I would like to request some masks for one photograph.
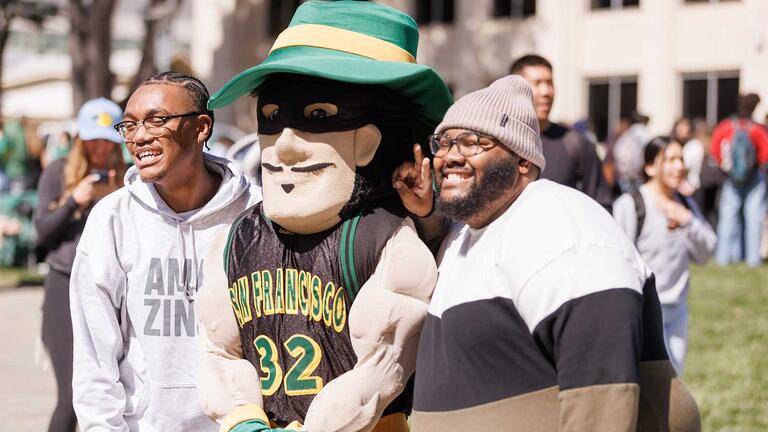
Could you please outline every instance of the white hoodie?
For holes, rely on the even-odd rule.
[[[262,199],[260,191],[226,160],[206,154],[206,167],[222,175],[222,183],[216,195],[200,209],[178,215],[163,201],[152,184],[142,182],[135,166],[127,171],[124,187],[101,200],[92,210],[78,246],[71,277],[70,296],[74,340],[73,401],[81,432],[138,431],[147,432],[216,431],[219,427],[205,415],[199,403],[195,379],[200,353],[195,337],[194,295],[203,282],[202,267],[208,243],[219,230],[229,226],[240,213]]]

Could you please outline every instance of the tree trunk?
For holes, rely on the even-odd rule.
[[[93,1],[89,6],[84,6],[82,0],[69,0],[70,26],[69,46],[72,63],[73,109],[77,110],[87,100],[98,97],[105,97],[110,98],[114,80],[109,64],[111,52],[111,20],[116,0],[105,0]]]
[[[2,117],[2,105],[3,85],[2,87],[3,79],[3,64],[4,52],[8,38],[10,34],[10,26],[11,22],[15,16],[9,6],[11,0],[0,0],[0,76],[0,117]]]

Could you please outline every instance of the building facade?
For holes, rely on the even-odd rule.
[[[762,0],[382,0],[387,4],[407,12],[420,23],[421,32],[418,61],[434,66],[458,96],[480,88],[506,73],[512,61],[523,54],[538,53],[553,62],[557,95],[552,115],[554,119],[567,122],[590,118],[598,137],[604,138],[621,115],[636,110],[651,117],[650,128],[657,133],[667,133],[676,118],[685,115],[705,118],[711,124],[733,112],[738,92],[757,92],[764,100],[756,114],[761,120],[768,110],[768,31],[764,23],[768,22],[768,1]],[[195,32],[192,37],[192,65],[215,89],[236,73],[261,61],[267,53],[276,34],[287,24],[299,0],[194,0],[193,27],[211,29],[207,32]],[[241,101],[226,116],[241,126],[253,127],[248,101]]]

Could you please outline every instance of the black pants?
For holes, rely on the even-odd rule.
[[[69,302],[69,284],[70,278],[67,274],[51,269],[44,284],[45,296],[43,303],[42,338],[50,357],[56,379],[58,391],[57,403],[50,421],[48,432],[75,432],[76,418],[72,403],[73,336]]]

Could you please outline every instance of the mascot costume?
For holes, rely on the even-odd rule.
[[[412,160],[412,143],[425,141],[452,102],[448,87],[431,68],[415,63],[419,32],[413,19],[396,9],[366,1],[310,1],[302,4],[263,62],[237,75],[209,100],[209,108],[219,108],[246,94],[257,97],[258,132],[262,151],[263,202],[246,211],[215,244],[206,260],[207,281],[196,305],[205,358],[199,383],[204,410],[228,432],[270,431],[285,428],[318,432],[345,431],[408,431],[406,416],[410,411],[410,384],[421,327],[437,276],[434,259],[416,231],[391,184],[390,175],[402,162]]]

